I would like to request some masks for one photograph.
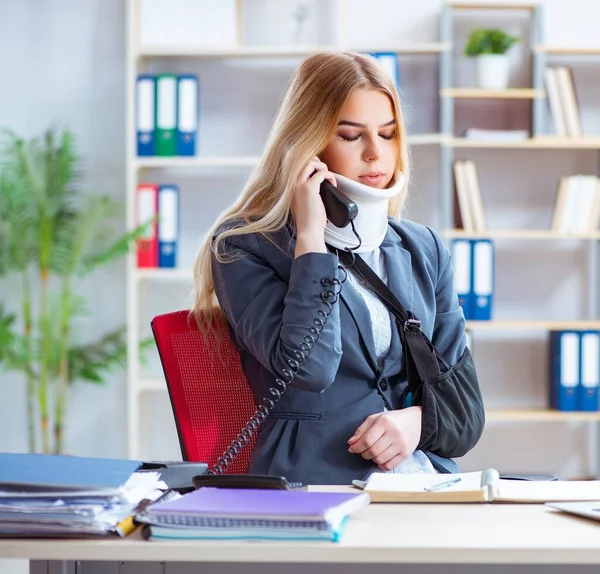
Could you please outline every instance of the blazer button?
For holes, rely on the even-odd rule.
[[[388,388],[388,383],[386,379],[383,379],[380,383],[380,388],[382,391],[386,391]]]

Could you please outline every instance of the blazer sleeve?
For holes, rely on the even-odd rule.
[[[273,374],[281,376],[288,360],[294,358],[294,350],[299,348],[314,321],[326,307],[321,298],[321,293],[327,289],[321,282],[322,278],[338,277],[338,257],[327,253],[306,253],[293,261],[288,285],[265,259],[257,238],[251,234],[226,238],[223,252],[226,258],[233,256],[233,260],[221,263],[213,256],[213,277],[217,299],[240,345]],[[326,323],[308,357],[291,384],[299,389],[322,393],[334,381],[342,355],[339,301],[333,304]]]
[[[452,265],[450,251],[436,232],[429,228],[434,240],[438,261],[438,271],[435,291],[436,307],[436,313],[434,323],[432,341],[436,349],[444,358],[449,365],[455,365],[462,355],[466,346],[465,325],[465,320],[462,307],[460,307],[454,285],[454,273]]]

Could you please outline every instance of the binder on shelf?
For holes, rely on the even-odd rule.
[[[472,254],[471,241],[464,239],[456,239],[452,241],[451,250],[452,263],[454,271],[454,285],[458,298],[459,304],[463,309],[465,319],[471,319],[473,314],[472,307]]]
[[[398,90],[400,89],[400,77],[398,55],[392,52],[375,52],[370,54],[375,57],[381,67],[389,76]]]
[[[136,121],[137,143],[137,156],[154,156],[156,151],[155,123],[156,105],[156,97],[155,76],[151,75],[139,75],[137,79],[136,88]]]
[[[581,340],[580,345],[581,384],[579,386],[579,397],[578,406],[581,411],[599,411],[598,388],[600,380],[600,331],[586,331],[580,333]]]
[[[161,74],[156,77],[156,155],[161,156],[176,156],[176,151],[177,106],[177,76],[170,74]]]
[[[165,268],[175,268],[177,261],[177,251],[179,235],[179,190],[177,186],[173,185],[160,185],[158,191],[158,267]]]
[[[473,298],[472,309],[472,319],[482,321],[489,321],[492,317],[493,296],[494,282],[494,252],[493,243],[490,239],[472,240],[473,247],[472,256],[473,277],[472,288]]]
[[[158,265],[158,226],[157,222],[158,208],[158,186],[151,184],[139,184],[137,188],[136,206],[137,214],[137,225],[148,224],[148,232],[137,240],[137,264],[138,268],[156,268]]]
[[[578,332],[572,331],[550,331],[550,404],[552,408],[562,411],[578,411],[578,389],[580,382],[580,336]]]
[[[177,80],[177,108],[178,112],[177,117],[177,143],[176,147],[177,155],[182,156],[196,156],[196,148],[198,125],[199,107],[199,84],[197,75],[180,75]]]

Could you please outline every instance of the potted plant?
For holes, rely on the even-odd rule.
[[[486,89],[504,89],[508,87],[509,71],[507,52],[512,45],[519,41],[519,38],[499,29],[474,29],[469,36],[465,48],[465,56],[476,57],[478,87]]]
[[[144,225],[124,234],[117,233],[115,227],[120,215],[118,205],[108,197],[83,192],[78,185],[81,169],[76,153],[73,135],[70,131],[54,128],[27,142],[8,131],[0,153],[0,274],[11,287],[11,299],[19,304],[15,313],[9,313],[0,300],[0,367],[22,373],[27,395],[28,444],[30,452],[64,453],[64,429],[68,388],[76,381],[103,382],[104,375],[113,367],[123,364],[126,354],[125,327],[120,327],[85,344],[78,340],[78,326],[90,306],[79,293],[80,279],[127,254],[145,230]]]

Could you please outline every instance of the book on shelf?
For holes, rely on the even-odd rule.
[[[557,136],[562,137],[582,137],[582,132],[580,116],[580,111],[574,83],[573,74],[571,68],[565,66],[547,67],[545,73],[545,79],[550,110]]]
[[[404,503],[538,503],[568,501],[600,500],[600,481],[539,481],[503,479],[495,468],[487,470],[452,474],[403,474],[375,473],[370,476],[364,487],[364,492],[368,493],[373,503],[383,502]]]
[[[594,233],[600,224],[600,178],[595,176],[578,174],[560,179],[556,196],[555,205],[550,227],[552,231],[563,234],[574,233]]]
[[[459,208],[455,210],[455,228],[462,228],[466,231],[485,231],[487,227],[487,223],[484,209],[479,177],[475,163],[470,160],[456,160],[453,165],[455,196],[455,204]]]
[[[400,90],[400,72],[398,54],[391,52],[372,52],[369,54],[376,59],[380,66],[392,80],[397,89]]]
[[[559,66],[558,71],[560,100],[563,107],[567,130],[567,135],[571,137],[582,137],[582,132],[580,117],[579,106],[576,94],[574,83],[572,70],[568,67],[564,66]]]

